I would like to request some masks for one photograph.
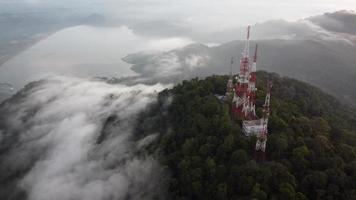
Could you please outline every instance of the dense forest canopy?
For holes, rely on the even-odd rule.
[[[255,162],[254,157],[254,147],[256,139],[243,136],[241,129],[241,122],[231,117],[228,103],[220,101],[214,94],[224,95],[228,76],[212,76],[203,80],[195,79],[188,81],[184,81],[173,88],[165,90],[159,94],[159,100],[157,104],[152,106],[143,113],[137,129],[142,133],[155,131],[160,132],[161,136],[157,144],[151,147],[153,151],[158,148],[160,160],[170,173],[168,180],[170,199],[319,199],[356,199],[356,117],[355,110],[339,103],[336,99],[316,88],[299,81],[260,71],[257,75],[257,114],[261,116],[261,108],[264,101],[267,78],[273,82],[271,105],[271,114],[269,122],[269,134],[267,144],[267,162]]]

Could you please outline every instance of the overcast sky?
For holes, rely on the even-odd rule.
[[[42,7],[64,7],[80,11],[86,10],[88,11],[102,13],[119,18],[141,20],[139,21],[156,20],[169,20],[188,24],[194,26],[200,26],[204,27],[209,26],[214,29],[226,28],[228,26],[239,26],[247,24],[252,24],[265,21],[269,19],[279,19],[294,20],[320,14],[327,12],[333,12],[339,10],[356,10],[356,0],[311,0],[246,0],[245,1],[239,0],[60,0],[0,0],[4,4],[17,5],[24,4]]]

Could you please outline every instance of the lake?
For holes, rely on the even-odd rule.
[[[56,75],[61,75],[88,78],[97,76],[110,77],[119,77],[136,75],[130,68],[132,66],[121,59],[128,54],[143,51],[165,51],[181,47],[192,43],[191,39],[175,37],[167,38],[149,38],[135,34],[132,30],[125,26],[115,27],[105,27],[77,26],[64,29],[57,32],[29,48],[0,66],[0,82],[12,84],[17,89],[21,88],[28,82]]]

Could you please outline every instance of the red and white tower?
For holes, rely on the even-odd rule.
[[[256,97],[256,90],[257,92],[256,83],[256,77],[257,59],[257,48],[258,48],[257,44],[256,44],[254,56],[252,65],[250,69],[248,93],[249,99],[249,108],[250,112],[248,114],[247,119],[253,120],[251,119],[256,119],[255,107]]]
[[[268,120],[270,113],[270,101],[272,84],[269,80],[267,83],[267,93],[265,98],[265,102],[263,106],[263,116],[261,119],[261,123],[263,127],[262,132],[259,134],[257,134],[257,139],[255,148],[256,158],[258,160],[265,160],[266,145],[267,141],[268,131]]]
[[[249,89],[251,98],[251,100],[255,106],[256,94],[257,89],[256,86],[256,79],[257,61],[257,54],[258,46],[256,43],[254,56],[253,58],[253,62],[251,68],[250,74],[249,87],[250,85]]]
[[[233,109],[233,113],[238,117],[245,119],[254,119],[256,115],[255,114],[255,107],[256,75],[255,77],[256,67],[253,69],[250,64],[249,51],[250,25],[247,28],[247,37],[245,43],[245,47],[242,58],[240,61],[240,72],[237,78],[237,82],[234,95],[233,101],[235,105]],[[253,76],[251,76],[252,69],[253,71]]]
[[[257,118],[255,111],[256,95],[257,88],[256,87],[257,54],[258,48],[257,43],[256,45],[252,64],[250,64],[249,52],[249,48],[250,26],[247,26],[247,37],[245,43],[245,47],[242,58],[240,61],[240,70],[239,74],[236,78],[237,82],[235,85],[235,89],[233,89],[232,73],[230,73],[230,77],[227,84],[227,89],[226,96],[231,102],[231,96],[233,96],[232,101],[233,102],[231,110],[235,117],[242,119],[242,123],[243,133],[247,136],[256,136],[257,138],[256,144],[255,146],[256,160],[264,160],[265,156],[266,146],[268,130],[268,121],[270,110],[270,105],[271,91],[272,85],[270,81],[268,81],[267,86],[267,92],[265,102],[263,106],[263,114],[262,118]]]

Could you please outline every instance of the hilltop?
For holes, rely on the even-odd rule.
[[[343,105],[333,97],[310,85],[296,80],[261,71],[257,73],[258,78],[257,107],[260,108],[263,103],[265,94],[265,84],[268,77],[272,80],[273,84],[271,104],[271,115],[269,123],[269,134],[267,144],[267,162],[255,162],[254,157],[254,146],[256,138],[248,138],[243,136],[239,122],[231,117],[228,104],[217,99],[214,94],[224,94],[228,76],[212,76],[202,80],[196,78],[189,81],[184,81],[173,88],[165,90],[159,94],[159,101],[143,113],[137,125],[137,132],[143,135],[152,132],[160,132],[161,136],[158,142],[150,147],[152,151],[159,148],[160,162],[167,168],[170,173],[168,180],[170,199],[331,199],[356,199],[356,129],[356,117],[354,110]],[[261,115],[261,110],[257,110],[257,114]]]
[[[140,84],[130,86],[118,83],[105,83],[112,80],[80,80],[60,77],[54,80],[43,80],[29,84],[17,94],[0,104],[0,172],[0,196],[9,199],[23,199],[37,191],[31,187],[39,184],[28,182],[33,175],[48,184],[47,176],[37,171],[43,163],[49,164],[40,168],[46,172],[59,169],[51,164],[57,157],[67,161],[67,150],[75,152],[85,148],[73,165],[60,161],[65,169],[49,180],[58,181],[67,176],[75,183],[78,179],[82,182],[73,186],[73,193],[79,191],[83,184],[89,185],[100,180],[115,188],[122,189],[122,182],[113,183],[107,176],[114,177],[118,174],[131,184],[129,192],[119,194],[126,199],[293,199],[355,199],[356,177],[356,115],[354,109],[344,105],[333,97],[306,83],[260,70],[257,74],[257,115],[261,116],[261,106],[264,102],[266,82],[268,78],[273,82],[266,157],[266,162],[256,162],[254,158],[254,149],[256,138],[245,137],[241,129],[241,122],[232,117],[229,110],[229,104],[218,99],[215,95],[221,95],[225,93],[228,76],[212,76],[202,79],[185,80],[170,89],[157,85],[149,86]],[[90,188],[85,188],[84,194],[92,194]],[[86,171],[89,163],[97,166]],[[109,192],[101,194],[106,197],[114,194]],[[60,144],[61,148],[51,147],[52,144]],[[72,171],[79,165],[85,167]],[[23,183],[31,183],[26,188]]]

